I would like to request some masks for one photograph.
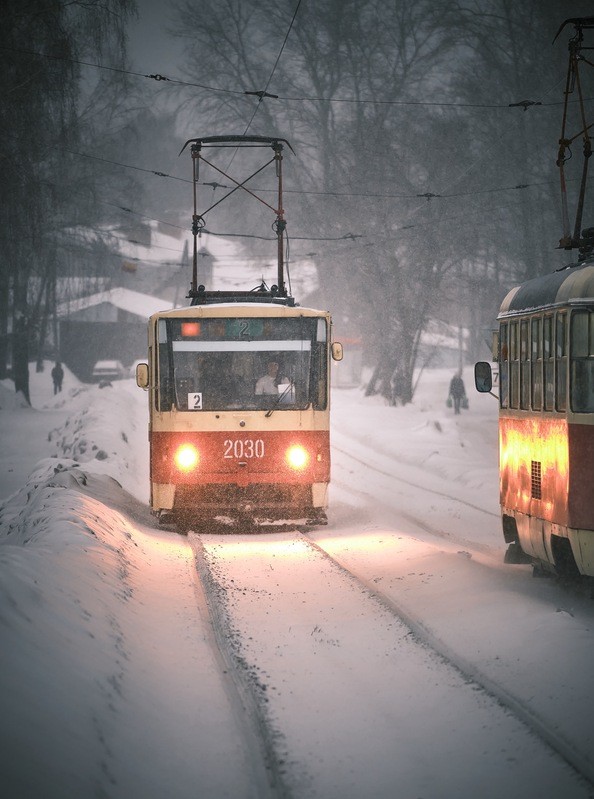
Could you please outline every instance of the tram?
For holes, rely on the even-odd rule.
[[[493,356],[499,365],[499,444],[500,500],[504,540],[508,543],[506,562],[532,561],[537,572],[547,571],[565,575],[594,577],[594,227],[582,229],[591,142],[584,95],[584,83],[579,71],[594,64],[582,55],[585,32],[594,30],[594,17],[568,19],[559,27],[555,40],[569,24],[575,31],[569,42],[569,57],[557,164],[560,174],[563,233],[558,248],[580,251],[576,262],[511,289],[500,306]],[[582,171],[573,232],[570,227],[564,164],[571,159],[571,144],[580,136],[583,141]],[[475,386],[481,392],[491,392],[492,382],[490,364],[483,362],[475,364]],[[570,104],[573,93],[577,93],[578,129],[574,135],[568,133]]]
[[[506,562],[533,561],[539,568],[560,573],[594,576],[594,258],[545,276],[534,279],[512,289],[503,300],[498,317],[498,331],[495,337],[494,359],[498,361],[500,378],[499,444],[500,500],[504,540],[509,544]],[[491,391],[491,366],[483,361],[474,367],[478,391]]]
[[[332,322],[329,312],[300,306],[287,291],[284,280],[281,152],[284,140],[241,136],[225,136],[191,140],[195,188],[203,148],[213,146],[271,146],[279,184],[278,205],[275,210],[279,258],[278,283],[268,288],[264,283],[251,291],[210,291],[196,284],[196,242],[204,217],[197,213],[194,190],[194,269],[188,307],[156,313],[148,321],[148,363],[137,366],[137,384],[149,392],[151,509],[164,525],[175,524],[180,531],[217,518],[263,521],[296,518],[312,524],[325,523],[330,475],[330,362],[342,358],[342,345],[332,342]]]

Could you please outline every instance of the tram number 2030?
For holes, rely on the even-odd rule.
[[[226,439],[224,442],[224,458],[234,458],[238,459],[249,458],[263,458],[265,450],[263,439]]]

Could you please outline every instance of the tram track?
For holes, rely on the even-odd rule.
[[[362,574],[349,559],[348,563],[335,552],[328,552],[320,541],[312,541],[312,545],[363,586],[407,625],[417,640],[430,648],[505,708],[573,769],[586,783],[594,797],[594,761],[587,751],[580,747],[581,740],[563,732],[556,721],[546,717],[546,700],[537,709],[503,683],[489,675],[478,665],[451,646],[399,597],[385,591],[368,574]],[[380,499],[381,489],[376,492],[353,486],[348,480],[340,481],[335,472],[333,482],[358,495],[363,499],[366,507],[372,504],[387,509],[433,537],[463,548],[462,554],[469,554],[469,569],[473,563],[484,569],[493,569],[492,557],[500,557],[499,550],[476,541],[471,541],[453,533],[437,528],[419,514],[404,510],[384,496]],[[397,460],[393,471],[374,464],[368,459],[357,457],[346,449],[334,446],[333,450],[351,462],[383,478],[388,478],[396,484],[410,486],[423,495],[440,497],[482,515],[485,520],[489,517],[499,519],[499,515],[446,491],[439,491],[398,474],[401,463]],[[474,554],[488,556],[478,562],[473,559]],[[566,594],[569,586],[564,586]]]
[[[357,495],[368,501],[372,499],[376,508],[380,503],[383,508],[388,508],[391,512],[395,511],[401,519],[405,520],[419,529],[433,537],[463,548],[469,551],[493,557],[499,557],[499,550],[485,544],[467,539],[463,537],[438,528],[419,516],[383,501],[379,503],[378,499],[363,489],[355,488],[349,483],[334,475],[333,483],[338,486],[342,486],[351,495]],[[361,461],[349,455],[353,459],[357,460],[360,464],[387,477],[420,488],[409,481],[402,480],[381,470],[377,469],[368,463]],[[447,494],[439,494],[455,502],[459,502],[454,496]],[[422,489],[432,493],[437,493],[429,489]],[[461,500],[460,504],[469,505]],[[492,515],[487,511],[482,512]],[[471,505],[474,510],[476,506]]]
[[[543,718],[524,701],[499,682],[495,681],[469,660],[455,651],[442,639],[431,630],[426,624],[401,602],[380,589],[372,580],[362,575],[326,549],[318,542],[312,540],[307,533],[302,533],[307,540],[309,545],[336,566],[344,574],[357,583],[409,629],[417,641],[431,650],[444,662],[455,669],[467,681],[473,684],[503,707],[510,713],[566,763],[588,786],[594,792],[594,764],[587,754],[576,749],[576,743],[567,739],[554,725]]]
[[[315,534],[296,530],[268,535],[238,534],[228,535],[221,539],[215,535],[190,533],[188,539],[195,555],[198,574],[205,593],[216,642],[230,682],[247,716],[252,749],[257,749],[267,780],[267,796],[287,798],[302,794],[295,791],[294,776],[286,768],[287,761],[294,766],[300,757],[293,752],[291,732],[285,735],[287,719],[279,723],[277,689],[290,678],[285,674],[279,679],[278,664],[262,661],[258,643],[270,637],[259,628],[268,624],[268,614],[277,603],[286,603],[287,593],[295,593],[295,584],[278,573],[278,561],[268,560],[265,575],[261,562],[258,588],[251,583],[251,575],[246,575],[245,581],[237,579],[243,572],[233,548],[238,546],[248,559],[252,557],[252,549],[265,548],[268,542],[295,549],[297,569],[307,560],[310,575],[319,573],[319,581],[331,580],[337,589],[333,602],[340,608],[348,597],[358,596],[362,607],[370,602],[395,621],[396,628],[386,619],[383,623],[386,637],[393,638],[394,629],[401,627],[413,646],[425,651],[447,670],[453,670],[466,690],[478,692],[497,705],[525,731],[568,767],[578,780],[594,795],[594,771],[590,758],[550,722],[504,685],[483,672],[476,664],[456,651],[417,614],[398,599],[384,590],[371,578],[311,537]],[[331,622],[319,621],[303,641],[316,643],[320,647],[338,647],[334,652],[341,653],[340,637],[328,626]],[[297,604],[286,625],[303,628],[303,620]],[[317,676],[323,681],[323,662],[322,671]],[[315,773],[311,779],[317,786]],[[238,614],[236,604],[243,609]]]
[[[426,486],[421,482],[415,482],[374,465],[367,461],[355,456],[347,450],[333,445],[333,451],[338,452],[355,462],[383,476],[394,480],[401,484],[406,485],[432,495],[444,498],[493,518],[499,519],[499,515],[482,507],[449,493],[436,490]]]
[[[210,644],[218,658],[232,704],[236,709],[236,717],[241,728],[253,775],[257,799],[292,799],[292,794],[285,780],[282,759],[279,754],[277,744],[279,733],[273,730],[267,717],[261,689],[253,670],[249,669],[238,648],[232,625],[221,600],[219,587],[207,564],[201,539],[197,533],[189,532],[188,542],[193,552],[196,569],[200,581],[201,595],[198,599],[199,603],[205,603],[213,639]]]

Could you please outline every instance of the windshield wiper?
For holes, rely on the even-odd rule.
[[[293,383],[289,382],[285,388],[282,393],[278,394],[273,403],[272,407],[266,412],[265,417],[266,418],[270,417],[274,411],[278,406],[282,400],[287,394],[290,390],[294,388]]]

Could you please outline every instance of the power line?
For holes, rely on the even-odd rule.
[[[99,161],[113,165],[155,175],[155,176],[167,178],[187,183],[192,183],[191,180],[171,175],[163,172],[140,167],[119,162],[98,156],[80,152],[63,147],[61,147],[62,150],[71,154],[90,159]]]
[[[260,98],[268,96],[285,102],[314,102],[339,103],[357,105],[380,105],[414,107],[439,107],[493,109],[521,108],[525,111],[530,107],[551,107],[563,105],[563,101],[555,102],[544,102],[528,100],[509,103],[471,103],[448,101],[396,100],[385,100],[373,98],[342,98],[302,95],[298,96],[271,95],[266,92],[249,92],[225,88],[173,78],[160,74],[148,74],[116,67],[112,67],[62,56],[56,56],[25,49],[0,46],[0,50],[25,54],[53,60],[66,61],[80,65],[119,73],[192,88],[197,88],[217,93],[231,94],[245,97],[248,94],[254,94]],[[584,98],[584,102],[593,101],[593,97]]]
[[[149,79],[159,82],[164,82],[212,91],[238,95],[243,96],[244,92],[240,90],[234,90],[211,86],[194,82],[183,81],[179,79],[169,77],[159,74],[146,74],[122,68],[112,67],[63,56],[57,56],[21,48],[8,47],[0,45],[0,50],[36,56],[52,60],[63,61],[93,68],[103,70]]]
[[[548,185],[556,181],[551,180],[531,183],[527,183],[461,192],[440,193],[426,192],[399,193],[353,192],[289,189],[283,188],[284,194],[291,194],[308,196],[380,199],[425,199],[429,200],[436,199],[444,199],[525,189]],[[78,156],[162,177],[191,184],[191,180],[175,176],[159,171],[140,167],[89,154],[76,151],[65,148],[60,148],[65,151]],[[199,185],[211,186],[214,191],[218,188],[229,188],[227,185],[207,181]],[[257,192],[274,192],[274,189],[258,188]]]
[[[263,91],[251,92],[244,92],[247,94],[254,94],[259,97],[258,103],[243,134],[246,135],[257,112],[264,97],[277,97],[277,95],[270,95],[267,91],[271,82],[283,52],[294,23],[301,4],[301,0],[298,0],[295,10],[288,29],[273,67]]]

